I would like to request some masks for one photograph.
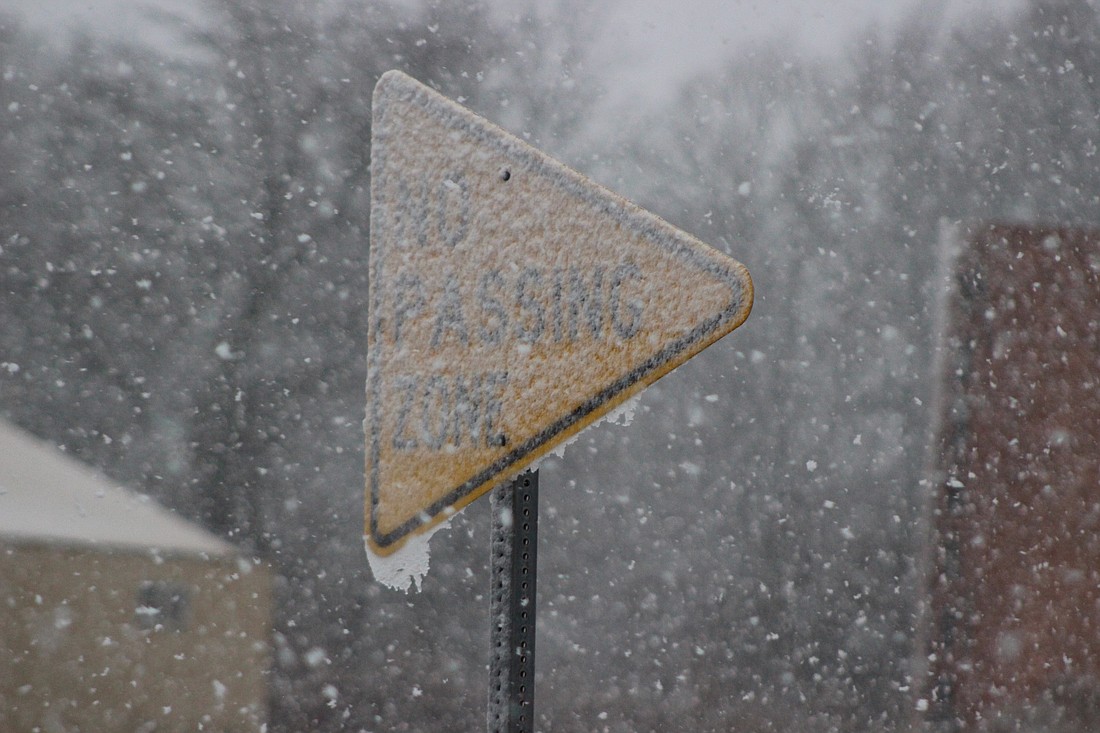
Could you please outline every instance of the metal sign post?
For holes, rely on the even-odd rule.
[[[491,563],[490,610],[491,626],[488,713],[488,733],[532,733],[534,726],[533,702],[534,696],[538,489],[538,470],[522,474],[513,481],[498,486],[490,492],[491,522]]]
[[[373,93],[371,133],[371,214],[365,434],[365,537],[369,558],[385,558],[422,544],[435,528],[483,494],[492,492],[492,636],[488,725],[491,733],[533,732],[537,473],[506,479],[537,462],[745,321],[753,304],[753,284],[745,266],[595,183],[403,73],[391,70],[381,77]]]

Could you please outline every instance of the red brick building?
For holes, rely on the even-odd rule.
[[[944,295],[938,324],[939,390],[934,414],[935,441],[930,473],[936,493],[931,522],[935,536],[928,564],[931,601],[920,663],[928,672],[916,706],[935,730],[1044,730],[1100,730],[1100,296],[1100,231],[1014,226],[951,227],[944,235]]]

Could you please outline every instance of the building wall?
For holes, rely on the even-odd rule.
[[[929,721],[946,730],[1011,730],[1026,720],[1050,730],[1100,730],[1100,449],[1100,232],[1005,226],[960,230],[950,244],[957,248],[943,323],[941,385],[934,481],[938,489],[934,518],[928,685],[924,692]]]
[[[258,731],[265,722],[269,655],[270,580],[266,569],[233,556],[158,555],[142,551],[5,542],[0,537],[0,731]]]

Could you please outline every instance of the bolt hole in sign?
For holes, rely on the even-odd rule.
[[[371,212],[366,440],[366,541],[371,554],[385,557],[537,460],[745,321],[753,300],[753,284],[744,266],[580,175],[401,72],[383,74],[374,92],[371,150]]]

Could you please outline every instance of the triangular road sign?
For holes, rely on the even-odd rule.
[[[385,555],[532,463],[742,323],[751,309],[753,286],[745,267],[571,170],[406,75],[392,70],[381,77],[373,97],[369,321],[366,429],[367,538],[373,552]]]

